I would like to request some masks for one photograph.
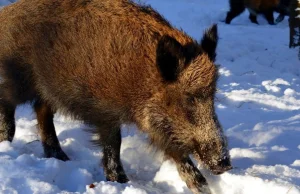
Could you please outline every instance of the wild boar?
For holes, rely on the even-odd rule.
[[[165,156],[175,162],[181,177],[195,193],[202,192],[210,193],[206,180],[189,157],[190,153],[200,160],[215,174],[220,174],[232,168],[226,140],[214,109],[214,99],[218,74],[218,70],[214,63],[218,38],[216,24],[209,28],[199,43],[182,31],[175,28],[157,12],[148,6],[142,6],[127,0],[65,0],[61,1],[45,0],[21,0],[0,10],[0,74],[1,78],[0,89],[0,119],[1,141],[7,140],[12,141],[15,131],[14,113],[16,106],[28,102],[32,103],[36,114],[42,143],[46,157],[54,157],[64,161],[69,159],[60,147],[53,122],[53,116],[56,111],[69,115],[95,127],[94,132],[100,136],[98,144],[102,145],[104,155],[102,160],[107,180],[123,183],[128,181],[120,160],[120,150],[121,140],[120,125],[126,123],[135,123],[141,131],[147,134],[151,143],[158,149],[164,152]]]
[[[274,19],[273,12],[277,9],[280,0],[229,0],[230,7],[230,11],[227,12],[227,17],[226,15],[225,23],[230,24],[232,20],[243,12],[244,12],[245,8],[247,8],[250,14],[249,13],[249,18],[252,23],[258,24],[257,20],[257,16],[259,13],[263,14],[266,19],[270,25],[274,25]]]

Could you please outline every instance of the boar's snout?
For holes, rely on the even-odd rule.
[[[233,167],[231,165],[230,158],[228,157],[224,157],[223,159],[219,161],[217,165],[211,169],[212,173],[216,175],[219,175],[223,173],[232,169]]]

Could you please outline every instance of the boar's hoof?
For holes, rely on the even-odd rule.
[[[45,151],[45,155],[47,158],[51,158],[51,157],[64,161],[66,161],[70,160],[68,156],[60,149],[62,148],[57,149],[49,148],[51,149],[47,149],[43,148],[45,149],[44,153]]]
[[[211,192],[208,186],[209,185],[205,185],[200,188],[201,194],[211,194]]]
[[[7,141],[12,142],[12,139],[14,139],[7,136],[7,135],[0,132],[0,142]]]
[[[127,183],[129,180],[126,175],[125,173],[120,173],[118,174],[114,173],[110,173],[112,174],[108,174],[106,175],[107,181],[116,182],[114,181],[121,183]]]
[[[192,188],[190,188],[193,193],[196,194],[211,194],[211,192],[208,185],[201,185],[200,187],[196,188],[190,187]]]
[[[191,188],[191,191],[195,194],[211,194],[211,192],[208,186],[209,185],[204,185],[199,188]]]
[[[51,157],[55,158],[59,160],[66,161],[70,160],[68,156],[62,151],[58,152],[54,152],[50,154],[46,154],[47,159],[48,158],[52,158]]]

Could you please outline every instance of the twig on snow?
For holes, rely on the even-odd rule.
[[[292,187],[291,185],[286,194],[288,194],[291,190],[293,188],[293,184]]]
[[[37,139],[38,140],[34,140],[30,142],[26,143],[27,144],[25,145],[30,144],[34,142],[41,141]]]

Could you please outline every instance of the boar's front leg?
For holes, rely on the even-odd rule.
[[[120,158],[121,136],[121,132],[119,127],[117,127],[110,131],[100,130],[99,129],[100,136],[100,140],[103,147],[103,165],[105,174],[108,181],[116,181],[120,183],[125,183],[129,181],[124,171]]]
[[[12,141],[15,133],[15,121],[14,117],[15,111],[15,105],[13,105],[1,99],[0,100],[0,142],[5,141]]]
[[[34,107],[37,117],[38,125],[40,132],[41,139],[45,154],[47,158],[53,157],[63,161],[65,161],[69,160],[68,156],[63,152],[59,144],[59,141],[56,134],[54,125],[53,121],[54,113],[51,109],[47,104],[40,100],[37,100],[34,105]]]
[[[189,157],[190,156],[181,156],[177,154],[168,154],[168,155],[175,163],[180,176],[186,183],[189,189],[194,193],[208,194],[212,194],[208,186],[208,184],[205,178],[201,173],[198,168],[197,168]]]

